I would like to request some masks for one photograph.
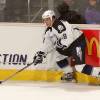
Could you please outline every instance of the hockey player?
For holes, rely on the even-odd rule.
[[[84,56],[85,40],[84,35],[80,30],[76,28],[72,28],[71,24],[70,24],[66,21],[64,21],[56,19],[56,17],[54,11],[50,10],[48,10],[44,12],[42,16],[43,21],[46,26],[47,27],[44,35],[43,44],[43,49],[42,49],[36,53],[36,55],[34,57],[34,64],[36,65],[43,62],[43,60],[47,55],[49,53],[53,51],[54,50],[55,50],[62,56],[60,60],[56,62],[59,67],[63,69],[63,68],[68,66],[69,62],[67,58],[73,57],[74,58],[76,62],[74,63],[79,64],[85,63],[84,62]],[[72,80],[73,78],[73,70],[70,66],[70,71],[64,74],[67,81],[68,80]]]
[[[59,15],[60,15],[58,19],[60,20],[67,21],[71,24],[86,24],[86,22],[84,18],[84,17],[79,14],[77,13],[79,12],[72,11],[70,10],[68,5],[66,5],[68,4],[63,1],[62,4],[58,5],[57,9],[59,13]],[[86,75],[91,75],[92,74],[93,66],[89,65],[86,64],[83,69],[82,72],[83,73],[88,74]],[[85,50],[84,52],[85,49],[85,45],[84,46],[84,47],[82,46],[81,46],[83,50],[82,49],[82,53],[83,57],[82,58],[83,62],[81,62],[85,64],[85,56],[84,58],[85,54]],[[81,43],[78,44],[81,45],[86,44],[85,43],[85,37],[81,42]],[[77,60],[79,60],[78,58]]]

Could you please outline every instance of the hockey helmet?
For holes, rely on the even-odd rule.
[[[52,20],[52,17],[55,16],[55,12],[52,10],[49,10],[45,11],[42,15],[42,19],[49,18]]]

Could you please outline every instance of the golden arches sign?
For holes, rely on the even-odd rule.
[[[92,55],[92,50],[93,52],[92,48],[93,50],[93,43],[97,44],[96,45],[97,53],[97,57],[100,57],[100,44],[99,39],[98,41],[96,37],[92,37],[89,42],[88,39],[86,39],[88,52],[88,55]]]

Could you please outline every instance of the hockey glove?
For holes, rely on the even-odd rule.
[[[46,58],[46,54],[44,52],[40,51],[38,51],[35,55],[33,59],[34,65],[36,65],[43,62],[43,58]]]

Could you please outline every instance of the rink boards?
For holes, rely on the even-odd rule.
[[[31,81],[29,80],[40,81],[50,81],[48,82],[53,81],[51,82],[56,81],[60,81],[61,77],[63,73],[62,71],[54,71],[40,70],[25,70],[17,74],[9,80],[26,80]],[[9,76],[13,74],[17,71],[19,70],[10,69],[8,70],[9,69],[5,70],[7,69],[2,70],[1,68],[0,73],[0,80],[4,80],[5,79]]]
[[[41,49],[39,48],[42,47],[42,38],[41,38],[45,28],[44,27],[42,24],[35,24],[16,23],[18,24],[12,23],[1,23],[0,26],[0,80],[4,79],[18,70],[22,68],[33,61],[33,57],[35,52]],[[55,66],[54,60],[55,56],[51,56],[55,54],[50,54],[44,63],[37,66],[35,66],[33,65],[28,68],[12,78],[12,80],[35,80],[54,81],[59,81],[61,77],[62,73],[62,71],[51,71],[47,69],[49,69],[54,66]],[[87,44],[88,42],[87,49],[87,53],[86,55],[87,63],[94,65],[95,67],[99,67],[100,65],[99,60],[100,62],[100,48],[99,35],[100,25],[73,25],[73,26],[86,31],[87,39],[88,39]],[[88,38],[89,34],[88,36],[87,33],[91,34],[89,33],[93,32],[91,36],[91,37]],[[96,37],[95,35],[96,33]]]

